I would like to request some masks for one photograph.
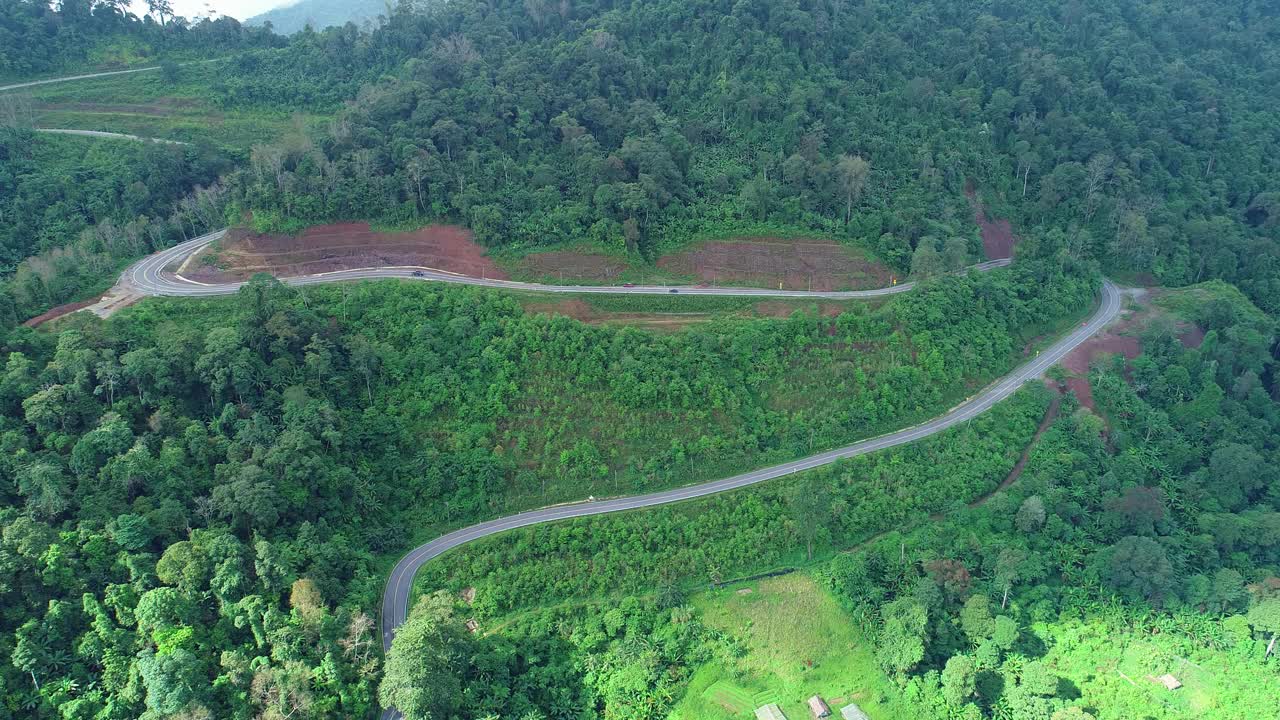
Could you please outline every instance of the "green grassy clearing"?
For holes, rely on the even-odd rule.
[[[300,129],[305,130],[322,126],[328,117],[303,113],[226,111],[198,105],[173,109],[171,114],[163,116],[121,110],[115,111],[37,110],[34,118],[36,127],[113,132],[192,143],[207,142],[226,148],[245,152],[254,145],[274,141],[287,132]]]
[[[1176,633],[1128,632],[1107,618],[1097,617],[1076,621],[1036,625],[1032,629],[1046,639],[1050,649],[1044,660],[1058,673],[1074,684],[1095,709],[1098,720],[1125,720],[1136,717],[1164,720],[1195,718],[1231,720],[1261,717],[1256,710],[1259,698],[1280,696],[1280,680],[1273,671],[1256,662],[1262,651],[1255,643],[1244,642],[1231,649],[1217,650],[1200,647]],[[1167,673],[1174,675],[1184,686],[1171,691],[1151,679]]]
[[[216,87],[227,71],[226,63],[214,62],[182,66],[176,80],[168,80],[159,72],[137,73],[76,82],[39,86],[23,90],[31,99],[34,124],[38,127],[108,131],[187,142],[207,142],[246,154],[251,145],[274,141],[290,131],[309,131],[327,122],[327,115],[314,109],[267,106],[225,108],[218,106]]]
[[[1182,288],[1162,290],[1155,295],[1154,303],[1171,311],[1181,319],[1192,322],[1202,322],[1206,319],[1206,313],[1213,304],[1227,305],[1251,323],[1263,326],[1274,324],[1269,317],[1250,302],[1244,294],[1234,286],[1222,281],[1213,280]]]
[[[671,720],[725,720],[745,718],[760,705],[777,702],[789,718],[802,720],[811,716],[804,701],[815,693],[825,698],[836,713],[842,704],[854,701],[874,718],[911,718],[910,709],[899,697],[898,690],[876,665],[871,645],[829,593],[805,573],[794,574],[736,585],[698,595],[692,601],[704,623],[740,639],[742,652],[739,657],[707,663],[695,673],[683,698],[674,707]]]

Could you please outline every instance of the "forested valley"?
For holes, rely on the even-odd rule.
[[[262,116],[266,130],[195,137],[186,145],[51,136],[34,130],[26,92],[0,93],[0,444],[0,719],[370,718],[392,705],[413,720],[720,720],[807,686],[853,687],[872,718],[1051,720],[1272,717],[1280,687],[1280,376],[1276,372],[1280,270],[1280,11],[1268,1],[882,2],[871,0],[400,2],[381,22],[280,36],[226,18],[185,21],[159,0],[140,18],[123,3],[0,0],[0,76],[15,83],[59,73],[160,64],[145,92],[197,91],[211,112]],[[888,299],[804,306],[786,318],[738,310],[715,312],[667,331],[535,311],[528,295],[432,283],[385,281],[290,287],[261,274],[228,299],[150,298],[106,320],[80,312],[37,329],[20,324],[55,305],[95,296],[132,260],[224,225],[284,234],[339,220],[393,228],[459,223],[492,252],[605,250],[647,263],[702,240],[756,234],[837,239],[922,284]],[[410,547],[450,530],[534,507],[677,487],[811,454],[936,417],[1026,360],[1091,313],[1104,277],[1144,289],[1125,296],[1136,325],[1079,372],[1056,370],[981,416],[915,443],[699,501],[516,530],[456,549],[422,569],[409,619],[384,655],[377,619],[389,568]],[[774,626],[743,609],[786,582],[810,597],[771,616],[833,623],[845,653],[827,663],[813,647],[755,645]],[[1021,239],[1011,268],[942,275],[980,257],[975,214],[1009,219]],[[627,308],[667,313],[692,297],[629,298]],[[1182,694],[1125,669],[1182,676]]]

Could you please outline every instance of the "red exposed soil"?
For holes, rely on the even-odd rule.
[[[710,313],[628,313],[599,311],[586,302],[578,299],[568,299],[552,302],[526,302],[523,306],[527,314],[543,313],[564,315],[591,324],[616,323],[642,326],[657,330],[677,330],[711,318]]]
[[[790,289],[825,291],[882,287],[890,284],[891,273],[889,269],[831,240],[767,238],[762,237],[706,242],[692,249],[660,258],[657,264],[660,268],[681,275],[689,275],[714,284],[738,284]]]
[[[27,327],[36,327],[44,323],[64,316],[77,311],[94,304],[104,296],[100,295],[90,299],[58,306],[25,321],[22,324]]]
[[[1182,345],[1186,348],[1199,348],[1205,337],[1205,332],[1200,328],[1192,325],[1189,329],[1185,330],[1179,335],[1179,339]]]
[[[296,236],[273,234],[256,234],[243,230],[230,231],[213,256],[196,257],[182,274],[187,278],[202,282],[221,282],[246,278],[257,272],[265,272],[282,277],[312,274],[349,269],[391,266],[417,266],[480,277],[506,279],[507,275],[488,258],[466,229],[454,226],[430,226],[410,232],[374,232],[366,223],[346,223],[313,227]]]
[[[1096,412],[1096,404],[1093,398],[1090,384],[1087,378],[1081,377],[1067,378],[1066,384],[1068,389],[1072,391],[1081,405],[1090,409]]]
[[[1154,304],[1149,304],[1139,311],[1128,311],[1125,317],[1104,332],[1083,343],[1066,356],[1062,362],[1063,369],[1076,376],[1067,380],[1067,387],[1075,393],[1081,404],[1092,410],[1096,408],[1087,376],[1090,366],[1099,355],[1108,353],[1122,355],[1128,360],[1134,360],[1141,352],[1141,340],[1137,335],[1157,321],[1163,321],[1168,315]],[[1198,347],[1204,339],[1204,332],[1196,326],[1178,322],[1179,339],[1185,347]],[[1158,297],[1160,290],[1144,290],[1145,295]]]
[[[531,254],[521,260],[519,268],[522,274],[535,279],[568,280],[587,282],[608,282],[613,280],[627,268],[627,262],[605,254],[586,252],[551,251]]]
[[[1097,356],[1104,354],[1120,354],[1130,361],[1141,353],[1141,344],[1139,338],[1134,336],[1114,334],[1130,324],[1127,320],[1109,331],[1094,337],[1081,344],[1063,359],[1062,366],[1071,373],[1078,376],[1067,379],[1067,387],[1074,392],[1082,405],[1092,410],[1096,409],[1087,375],[1091,364]]]
[[[1011,224],[1006,220],[993,218],[988,215],[984,207],[978,202],[975,189],[971,185],[966,187],[965,192],[973,209],[974,219],[979,227],[986,257],[989,260],[999,259],[1012,257],[1014,248],[1018,241],[1012,230]]]
[[[1137,357],[1141,350],[1139,337],[1124,335],[1117,335],[1112,332],[1106,332],[1090,339],[1083,343],[1066,356],[1062,362],[1063,367],[1071,373],[1083,375],[1088,373],[1090,364],[1097,356],[1105,353],[1114,354],[1121,354],[1127,359],[1131,360]]]

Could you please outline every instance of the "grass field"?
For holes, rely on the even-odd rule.
[[[1276,717],[1274,699],[1280,696],[1280,676],[1255,660],[1262,655],[1261,645],[1247,642],[1226,650],[1212,650],[1198,645],[1176,632],[1161,633],[1128,631],[1100,618],[1035,626],[1033,630],[1046,639],[1050,649],[1043,661],[1079,689],[1099,720],[1125,720],[1136,717],[1163,720],[1198,718],[1221,720],[1245,720],[1251,718]],[[1171,691],[1151,679],[1166,673],[1173,674],[1183,686]]]
[[[863,636],[829,594],[804,573],[735,585],[696,596],[692,601],[704,622],[740,640],[743,648],[741,656],[729,661],[714,661],[699,668],[671,715],[672,720],[726,720],[747,718],[756,706],[777,702],[791,720],[811,718],[803,701],[818,693],[835,709],[852,700],[874,720],[922,717],[923,713],[876,665],[871,640]],[[1043,639],[1049,650],[1042,660],[1070,686],[1076,688],[1097,720],[1177,720],[1186,718],[1228,720],[1275,717],[1274,698],[1280,697],[1280,676],[1254,659],[1262,653],[1261,643],[1243,642],[1232,649],[1216,650],[1200,646],[1177,632],[1162,633],[1120,626],[1100,617],[1035,625],[1030,630]],[[1170,691],[1152,679],[1171,672],[1183,685]]]
[[[188,142],[205,141],[246,154],[251,145],[276,140],[290,130],[312,128],[327,121],[327,115],[316,111],[262,106],[249,109],[224,109],[216,106],[212,89],[228,70],[225,61],[182,66],[175,80],[166,79],[161,72],[146,72],[34,87],[21,91],[31,98],[33,124],[38,127],[107,131]]]
[[[824,697],[837,713],[841,705],[854,701],[875,720],[913,717],[893,684],[876,666],[870,641],[863,637],[831,595],[806,574],[797,572],[780,577],[739,584],[699,595],[692,601],[706,624],[740,639],[744,652],[732,661],[716,661],[701,667],[692,679],[684,698],[672,709],[671,720],[728,720],[748,717],[756,707],[777,702],[790,719],[811,717],[804,701],[815,693]]]

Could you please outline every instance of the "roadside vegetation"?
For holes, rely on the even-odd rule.
[[[217,179],[231,164],[227,157],[207,147],[175,145],[40,134],[20,129],[0,128],[0,212],[6,221],[0,225],[0,260],[8,274],[0,301],[18,322],[60,304],[109,288],[123,265],[157,247],[164,247],[224,224],[225,194]]]
[[[1086,312],[1097,286],[1029,261],[1014,269],[950,278],[869,309],[854,304],[837,317],[725,318],[677,333],[658,334],[526,312],[516,299],[500,292],[420,283],[366,283],[291,289],[261,275],[234,299],[149,301],[106,323],[73,316],[56,336],[20,327],[8,331],[3,423],[10,447],[3,532],[11,581],[2,592],[14,661],[4,680],[15,703],[60,705],[59,688],[85,685],[101,670],[105,679],[80,698],[86,707],[165,713],[197,705],[219,716],[262,711],[274,696],[236,694],[249,680],[276,693],[302,693],[299,681],[325,668],[333,683],[306,693],[349,717],[367,711],[378,676],[376,637],[369,635],[386,564],[417,536],[544,503],[670,487],[809,453],[936,415],[1022,358],[1025,339],[1010,319],[1052,321]],[[1047,287],[1057,287],[1059,304],[1044,307],[1038,300]],[[1012,430],[982,420],[992,439]],[[938,476],[938,497],[954,491]],[[306,648],[284,649],[306,636]]]
[[[233,18],[198,18],[190,22],[173,14],[172,4],[166,0],[152,0],[146,4],[147,16],[139,18],[130,5],[117,3],[68,2],[55,8],[46,3],[25,1],[7,2],[0,8],[0,85],[54,77],[208,59],[210,55],[221,56],[241,50],[270,47],[281,43],[281,39],[262,29],[244,27]]]
[[[1136,716],[1249,718],[1265,711],[1278,686],[1271,649],[1280,579],[1273,543],[1276,409],[1257,380],[1275,366],[1259,339],[1273,337],[1274,325],[1238,294],[1210,285],[1169,294],[1163,301],[1208,331],[1201,345],[1186,348],[1166,324],[1143,334],[1143,354],[1130,363],[1101,356],[1091,374],[1100,415],[1065,399],[1055,422],[1029,449],[1029,461],[1016,481],[986,499],[1030,441],[1052,391],[1030,388],[982,418],[911,446],[714,498],[676,506],[520,530],[467,545],[423,569],[418,584],[424,596],[443,588],[458,617],[478,619],[483,644],[500,649],[537,621],[565,642],[564,652],[591,667],[574,640],[589,620],[555,624],[564,615],[608,617],[622,607],[648,607],[670,628],[698,628],[701,649],[635,656],[639,638],[622,622],[611,647],[631,660],[620,676],[639,678],[624,694],[613,686],[595,691],[596,706],[638,717],[729,718],[770,701],[795,710],[813,692],[855,700],[876,717],[1126,718]],[[722,585],[736,576],[802,566],[823,588],[802,576]],[[1185,685],[1175,693],[1154,681],[1167,673]],[[629,711],[639,704],[655,708],[648,715]]]
[[[186,21],[155,0],[141,20],[120,3],[23,0],[0,5],[0,76],[17,80],[159,62],[158,71],[0,93],[0,720],[319,720],[368,717],[393,704],[413,720],[713,720],[778,701],[796,717],[810,692],[858,702],[877,720],[1055,720],[1271,717],[1280,691],[1280,382],[1275,320],[1280,313],[1279,16],[1264,2],[1150,0],[864,3],[745,0],[400,3],[382,24],[276,36],[227,19]],[[408,281],[289,288],[260,276],[231,299],[149,299],[108,320],[73,315],[38,331],[20,321],[104,288],[129,261],[220,226],[294,235],[324,222],[412,231],[444,223],[542,278],[602,272],[620,283],[653,267],[673,278],[788,285],[925,277],[915,291],[870,303],[792,303],[720,298],[532,296]],[[697,502],[521,530],[463,547],[424,568],[411,615],[384,656],[376,621],[386,571],[416,540],[524,508],[685,485],[813,453],[940,415],[1083,319],[1103,276],[1165,288],[1144,299],[1158,309],[1105,352],[1046,387],[1034,383],[982,416],[914,444]],[[705,240],[815,238],[825,247],[803,276],[748,247]],[[58,122],[190,142],[158,145],[37,135],[30,126]],[[1013,267],[989,273],[941,276],[981,256],[977,225],[1004,252],[1020,237]],[[699,322],[639,325],[633,314],[705,313]]]
[[[247,160],[254,145],[278,142],[289,133],[304,130],[310,133],[320,132],[337,103],[325,101],[282,104],[269,101],[236,100],[226,78],[244,73],[245,58],[255,55],[244,55],[207,62],[170,66],[166,70],[102,78],[91,81],[44,85],[8,93],[23,102],[23,118],[35,127],[108,131],[213,146],[242,163]]]

